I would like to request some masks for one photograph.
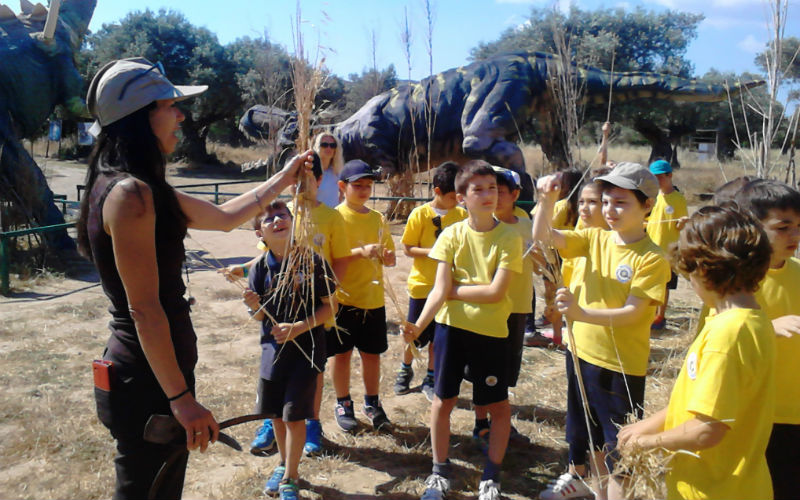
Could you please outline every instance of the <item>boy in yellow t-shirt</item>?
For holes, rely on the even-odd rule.
[[[693,452],[675,454],[670,461],[666,478],[668,499],[751,499],[772,498],[772,488],[765,453],[772,428],[775,399],[775,335],[771,324],[754,295],[769,266],[771,249],[767,236],[755,219],[735,209],[709,206],[693,214],[682,231],[676,251],[672,255],[675,267],[687,277],[702,301],[715,310],[692,344],[673,388],[667,408],[643,420],[625,427],[619,431],[619,448],[627,446]]]
[[[567,406],[567,436],[571,469],[556,480],[539,496],[544,499],[563,498],[565,492],[590,493],[578,476],[584,475],[590,431],[596,445],[606,451],[591,450],[599,454],[597,462],[612,472],[607,485],[601,487],[609,499],[622,496],[622,480],[613,472],[618,425],[624,424],[627,413],[641,414],[649,352],[650,327],[657,305],[663,302],[665,286],[669,278],[669,266],[660,248],[651,241],[644,230],[644,220],[658,192],[657,180],[645,167],[634,163],[620,163],[613,171],[596,179],[602,186],[603,214],[611,230],[596,228],[573,231],[561,231],[550,228],[551,213],[559,188],[560,176],[550,176],[539,180],[541,209],[534,220],[534,239],[552,243],[564,257],[586,257],[582,284],[573,283],[574,293],[561,287],[556,294],[556,305],[570,323],[576,345],[568,348],[577,355],[590,409],[595,417],[590,429],[586,428],[572,357],[566,356],[568,383]],[[604,478],[607,471],[593,471],[597,477]]]
[[[523,259],[522,273],[513,275],[507,294],[512,302],[511,313],[507,319],[508,333],[508,387],[516,387],[521,367],[525,329],[525,325],[528,314],[532,313],[534,260],[529,256]],[[495,166],[498,195],[497,207],[494,213],[496,219],[510,226],[520,235],[523,255],[532,242],[531,237],[532,222],[529,217],[516,215],[515,204],[520,194],[521,188],[519,174],[504,168]],[[490,426],[486,407],[475,405],[476,420],[473,430],[473,439],[483,450],[488,446]],[[511,437],[521,444],[527,440],[511,425]]]
[[[473,380],[473,404],[486,406],[491,417],[490,437],[487,461],[479,485],[479,500],[497,499],[500,494],[499,474],[510,433],[510,408],[508,400],[508,335],[507,320],[513,304],[507,294],[513,275],[522,271],[520,237],[513,228],[496,220],[493,215],[497,202],[497,178],[491,166],[483,160],[473,160],[462,168],[455,180],[457,197],[466,207],[468,218],[445,229],[428,256],[438,261],[435,284],[416,323],[404,325],[404,336],[409,342],[416,338],[435,317],[435,394],[431,409],[431,437],[433,453],[433,471],[426,481],[425,499],[443,498],[449,488],[450,465],[449,460],[450,416],[456,404],[461,382],[467,369]]]
[[[647,221],[646,231],[649,237],[666,252],[671,244],[678,240],[679,232],[679,221],[688,215],[687,203],[684,197],[672,183],[672,168],[669,162],[662,160],[657,160],[650,165],[649,169],[657,178],[659,185],[659,192],[655,204]],[[669,298],[669,291],[677,288],[678,276],[673,272],[668,283],[664,303],[657,308],[656,317],[652,325],[652,330],[663,330],[666,326],[665,313]]]
[[[378,173],[362,160],[351,160],[345,164],[340,174],[339,186],[344,194],[344,201],[335,208],[344,220],[350,254],[345,274],[339,277],[339,287],[336,297],[340,306],[336,319],[336,329],[330,330],[327,339],[328,357],[334,357],[332,364],[333,382],[337,398],[335,417],[340,428],[348,432],[355,431],[358,426],[350,393],[350,366],[353,349],[357,348],[361,357],[365,392],[365,401],[363,412],[376,430],[388,429],[391,425],[379,400],[380,355],[388,349],[383,283],[383,266],[391,267],[395,265],[394,245],[389,228],[382,214],[368,208],[365,204],[370,199],[373,183]]]
[[[756,298],[775,329],[777,353],[775,366],[776,372],[776,406],[774,423],[766,454],[776,500],[796,498],[800,475],[800,367],[800,261],[792,257],[800,244],[800,192],[778,181],[759,179],[746,184],[736,196],[736,200],[742,210],[747,210],[761,222],[772,248],[770,267],[756,294]]]
[[[466,218],[466,211],[457,205],[454,181],[460,166],[453,162],[446,162],[437,167],[433,177],[434,197],[432,201],[414,209],[409,216],[401,241],[406,255],[414,259],[408,278],[409,307],[407,320],[412,323],[416,321],[434,284],[437,262],[427,256],[443,229]],[[433,401],[434,369],[433,338],[433,323],[431,323],[414,342],[417,348],[422,348],[428,345],[428,368],[421,387],[423,393],[429,401]],[[403,360],[394,384],[394,392],[399,395],[409,393],[413,374],[412,364],[413,358],[410,345],[404,348]]]

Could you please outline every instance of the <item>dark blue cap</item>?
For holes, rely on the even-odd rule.
[[[339,179],[346,182],[353,182],[359,179],[367,177],[378,180],[378,172],[365,162],[362,160],[357,159],[346,162],[339,176]]]

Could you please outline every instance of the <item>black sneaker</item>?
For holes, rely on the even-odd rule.
[[[434,396],[434,376],[429,374],[424,377],[421,389],[422,393],[425,395],[429,402],[433,402]]]
[[[363,414],[371,421],[374,428],[376,430],[386,429],[387,430],[391,427],[391,423],[388,418],[379,401],[376,406],[365,405],[363,409]]]
[[[394,386],[394,393],[397,395],[402,395],[407,394],[411,391],[410,386],[411,382],[413,378],[413,370],[410,366],[409,368],[402,367],[398,370]]]
[[[337,403],[335,410],[335,417],[337,423],[341,429],[347,432],[352,432],[358,427],[358,423],[355,417],[354,413],[353,402],[349,398],[347,401]]]

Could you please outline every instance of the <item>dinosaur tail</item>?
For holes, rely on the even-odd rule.
[[[651,98],[687,102],[717,102],[726,100],[730,97],[735,97],[745,90],[764,85],[764,80],[742,82],[738,81],[726,84],[711,84],[696,80],[667,75],[639,72],[625,72],[613,73],[601,71],[585,73],[586,93],[587,99],[596,104],[607,102],[610,95],[615,102]]]

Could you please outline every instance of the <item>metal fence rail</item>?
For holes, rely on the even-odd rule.
[[[9,277],[10,269],[10,258],[9,241],[23,236],[62,230],[75,227],[76,221],[67,223],[5,232],[0,232],[0,294],[7,296],[10,291]],[[214,204],[220,204],[220,197],[235,197],[243,193],[220,192],[220,186],[262,182],[258,180],[238,180],[188,184],[173,186],[177,189],[181,189],[188,194],[214,196]],[[66,213],[67,207],[76,208],[80,205],[81,194],[85,189],[85,185],[79,184],[76,188],[78,201],[67,200],[65,195],[54,195],[56,202],[62,206],[62,212]],[[407,197],[373,196],[369,198],[373,203],[380,201],[394,201],[425,202],[430,201],[431,197]],[[516,204],[524,208],[534,206],[534,201],[518,201]],[[199,191],[185,190],[189,188],[197,188],[207,186],[213,186],[213,191]],[[280,195],[279,198],[292,198],[288,195]]]

